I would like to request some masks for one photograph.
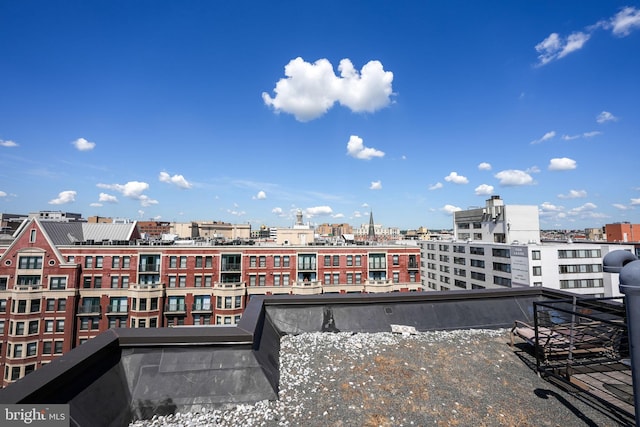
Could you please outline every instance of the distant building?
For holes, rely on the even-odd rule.
[[[433,290],[476,289],[538,286],[569,291],[583,295],[602,297],[620,296],[616,275],[603,272],[602,259],[609,252],[620,249],[634,251],[633,245],[619,245],[602,242],[595,243],[563,241],[540,242],[538,210],[535,206],[506,206],[498,196],[493,196],[484,207],[454,213],[454,240],[421,241],[421,258],[424,266],[421,270],[421,278],[424,288]]]
[[[329,224],[325,223],[317,226],[316,229],[316,234],[323,237],[339,237],[345,234],[353,234],[353,227],[350,225],[345,223],[337,224]]]
[[[24,220],[29,217],[26,215],[18,214],[0,213],[0,234],[13,234],[20,226]]]
[[[92,216],[87,218],[87,222],[90,223],[114,223],[114,222],[113,218],[109,217]]]
[[[137,221],[138,229],[143,238],[156,239],[160,239],[163,235],[170,234],[171,228],[171,223],[162,221]]]
[[[67,222],[80,221],[84,221],[81,214],[77,213],[64,212],[60,211],[40,211],[36,212],[32,212],[28,214],[28,218],[37,218],[42,221],[62,221]]]
[[[623,222],[621,223],[606,224],[605,227],[606,240],[609,242],[640,242],[640,224],[632,224],[628,222]]]

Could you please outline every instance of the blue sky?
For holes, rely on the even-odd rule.
[[[300,208],[309,223],[367,223],[371,211],[376,223],[403,228],[451,228],[453,210],[483,205],[491,195],[500,195],[507,204],[537,205],[543,228],[576,229],[623,221],[640,223],[640,182],[638,178],[640,117],[640,1],[435,2],[351,1],[347,2],[145,1],[5,1],[0,2],[0,211],[10,213],[57,210],[104,216],[175,221],[212,220],[273,226],[290,226]]]

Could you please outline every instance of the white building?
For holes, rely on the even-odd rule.
[[[569,291],[583,295],[602,297],[620,296],[617,274],[603,273],[602,261],[604,256],[614,250],[634,250],[633,245],[621,245],[604,242],[588,243],[553,242],[540,242],[538,210],[535,206],[506,206],[498,196],[494,196],[487,201],[487,207],[456,212],[454,216],[454,235],[458,239],[447,241],[431,241],[421,242],[421,277],[424,290],[443,290],[538,286]]]

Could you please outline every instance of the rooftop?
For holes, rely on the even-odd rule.
[[[0,403],[70,403],[71,417],[77,425],[146,425],[142,420],[156,416],[155,425],[181,423],[179,417],[188,417],[191,423],[216,421],[220,425],[256,424],[273,425],[299,424],[310,425],[428,425],[629,425],[633,418],[583,392],[536,374],[536,361],[522,344],[509,346],[509,329],[516,320],[533,321],[534,303],[554,302],[574,296],[541,288],[520,289],[372,295],[253,297],[238,327],[196,327],[153,329],[119,329],[107,331],[0,392]],[[392,334],[390,325],[404,325],[418,333]]]

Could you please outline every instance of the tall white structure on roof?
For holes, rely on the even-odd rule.
[[[454,212],[454,235],[457,240],[465,241],[469,240],[499,243],[532,243],[540,241],[540,227],[538,209],[535,205],[505,205],[502,199],[496,195],[487,200],[485,208],[477,208]]]

